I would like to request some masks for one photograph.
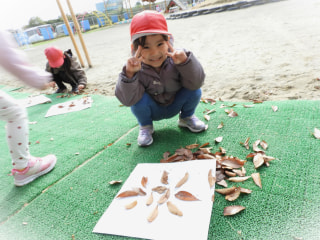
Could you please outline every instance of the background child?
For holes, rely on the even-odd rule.
[[[140,126],[138,141],[138,145],[143,146],[151,145],[153,141],[152,135],[154,131],[153,126],[153,121],[170,118],[179,114],[179,120],[178,125],[181,127],[186,127],[193,132],[200,132],[206,130],[208,126],[198,119],[194,114],[196,108],[201,98],[201,87],[204,81],[205,75],[204,71],[200,63],[190,51],[182,50],[175,50],[172,46],[173,38],[168,31],[166,20],[162,14],[155,11],[143,11],[133,17],[130,27],[130,31],[132,43],[132,52],[134,57],[128,59],[119,76],[115,91],[117,97],[125,106],[130,106],[133,113],[137,119]]]
[[[70,49],[64,52],[56,47],[49,47],[45,49],[45,54],[48,60],[46,67],[46,71],[53,74],[53,80],[58,86],[56,93],[63,93],[67,92],[67,88],[64,83],[70,84],[72,88],[71,93],[77,93],[85,88],[87,83],[87,78],[85,73],[78,62],[77,62],[75,56],[74,58]],[[54,87],[54,83],[52,86]]]
[[[8,146],[10,151],[13,165],[12,174],[14,177],[14,182],[16,186],[22,186],[29,183],[38,177],[47,173],[53,169],[56,163],[56,155],[50,155],[40,158],[31,156],[29,150],[29,136],[29,123],[26,109],[18,104],[16,100],[4,92],[0,90],[0,119],[7,122],[6,129]],[[0,64],[8,71],[21,80],[33,87],[40,89],[44,89],[48,87],[51,80],[51,75],[45,72],[35,68],[29,65],[26,60],[25,55],[17,49],[9,33],[0,30]]]

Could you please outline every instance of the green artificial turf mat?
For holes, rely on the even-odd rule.
[[[226,201],[222,195],[216,193],[208,235],[209,239],[318,239],[319,234],[320,200],[319,196],[320,172],[318,165],[320,140],[314,138],[311,133],[315,127],[320,128],[319,101],[282,101],[255,104],[253,108],[244,108],[240,102],[232,108],[238,113],[239,117],[231,118],[224,112],[226,108],[220,108],[221,102],[212,106],[201,102],[196,113],[202,119],[204,109],[216,108],[216,112],[211,114],[208,131],[197,134],[177,127],[177,118],[155,122],[154,142],[150,147],[144,148],[138,147],[136,142],[138,128],[118,134],[118,140],[85,163],[68,174],[42,194],[37,195],[31,203],[23,208],[0,226],[0,238],[9,239],[73,239],[108,239],[124,239],[125,237],[91,233],[93,228],[118,192],[122,185],[108,185],[109,181],[122,179],[124,182],[138,163],[159,163],[163,153],[167,151],[173,152],[177,149],[193,143],[209,142],[213,152],[218,151],[220,146],[227,150],[227,155],[231,155],[244,159],[252,150],[252,143],[258,139],[265,140],[269,146],[265,153],[276,158],[269,167],[263,166],[255,170],[250,158],[245,165],[248,175],[254,172],[260,172],[263,188],[257,187],[251,179],[241,183],[228,184],[244,187],[254,191],[250,194],[241,196],[233,202]],[[223,208],[231,205],[243,205],[247,209],[234,216],[223,217]],[[124,110],[120,109],[115,115],[118,121],[127,121],[127,116],[119,114]],[[250,136],[250,150],[245,149],[240,143],[245,141]],[[102,128],[100,121],[92,128],[88,127],[88,132],[93,134],[97,128]],[[217,136],[223,136],[223,141],[218,144],[213,143]],[[62,159],[65,154],[64,146],[59,146]],[[61,164],[53,171],[62,171],[65,165]],[[270,108],[275,104],[279,109],[276,113]],[[39,180],[29,186],[39,188]],[[223,129],[216,129],[221,122],[225,123]],[[129,121],[134,127],[135,121],[132,117]],[[35,139],[41,133],[33,132]],[[49,178],[52,173],[41,179]],[[234,103],[223,103],[228,106]],[[202,216],[195,216],[196,220]],[[6,193],[4,188],[1,193]],[[83,119],[77,120],[82,123]]]
[[[44,118],[47,111],[52,105],[78,98],[83,96],[75,96],[68,98],[56,98],[56,95],[51,95],[52,103],[33,106],[28,108],[29,121],[38,123],[30,125],[30,151],[33,156],[44,156],[51,153],[55,154],[58,159],[55,169],[49,174],[29,185],[18,188],[13,185],[13,178],[9,176],[12,166],[5,136],[4,122],[0,121],[0,144],[1,148],[0,163],[0,223],[5,219],[41,193],[41,191],[71,172],[78,166],[116,140],[136,125],[135,119],[128,108],[120,107],[120,103],[113,97],[92,96],[93,100],[92,107],[78,112],[73,112],[66,114]]]

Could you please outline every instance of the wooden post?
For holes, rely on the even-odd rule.
[[[131,18],[133,18],[133,14],[130,0],[128,0],[131,14]]]
[[[69,33],[69,35],[71,39],[77,53],[81,66],[84,67],[83,59],[82,58],[76,43],[73,33],[71,29],[67,18],[64,12],[60,2],[59,0],[56,0],[58,5],[63,19]]]
[[[67,0],[67,3],[73,20],[76,31],[77,32],[83,49],[88,63],[89,68],[93,67],[92,66],[90,58],[84,41],[82,35],[78,21],[74,13],[73,9],[69,0]]]

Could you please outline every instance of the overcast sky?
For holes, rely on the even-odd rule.
[[[0,15],[0,28],[5,30],[10,28],[14,29],[19,28],[28,24],[30,18],[37,16],[44,20],[56,19],[61,14],[56,0],[1,0]],[[95,5],[96,3],[103,2],[103,0],[69,0],[73,8],[74,13],[90,12],[96,10]],[[64,10],[65,14],[70,14],[70,12],[67,4],[67,0],[59,0]]]

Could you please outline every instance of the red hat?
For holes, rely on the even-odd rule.
[[[145,10],[135,15],[132,19],[130,26],[130,33],[132,42],[138,38],[142,37],[143,36],[155,34],[159,34],[172,35],[168,31],[167,23],[165,18],[161,13],[154,11],[149,10]]]
[[[63,65],[64,61],[64,56],[63,51],[55,47],[49,47],[44,50],[46,51],[44,51],[47,58],[50,66],[53,68],[57,68]]]

